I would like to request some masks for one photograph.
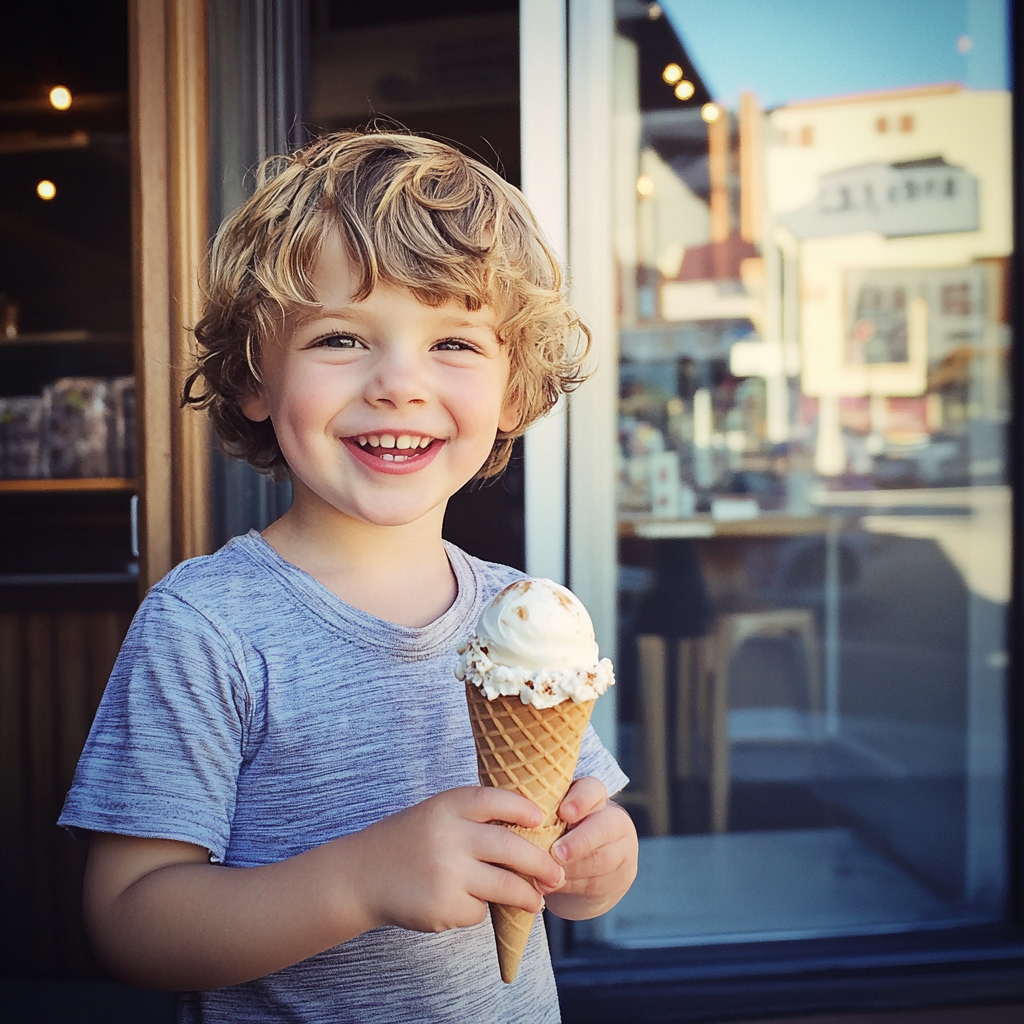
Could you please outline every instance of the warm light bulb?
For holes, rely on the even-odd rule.
[[[688,100],[694,95],[695,87],[693,83],[688,80],[684,79],[675,86],[674,94],[679,100],[684,101]]]
[[[654,182],[648,175],[642,175],[637,178],[636,184],[636,188],[639,195],[645,197],[650,196],[654,190]]]
[[[56,187],[52,181],[44,179],[39,182],[36,187],[36,192],[39,197],[44,200],[50,200],[54,198],[56,194]]]
[[[69,109],[72,103],[72,96],[70,90],[63,86],[56,86],[49,91],[49,101],[54,108],[61,111]]]
[[[663,9],[659,3],[654,2],[649,4],[647,10],[648,18],[653,21],[659,19],[663,13]]]
[[[717,120],[720,115],[720,110],[716,104],[710,102],[703,105],[701,109],[701,116],[706,122],[711,123]]]
[[[673,62],[666,65],[662,73],[663,80],[670,85],[679,82],[683,75],[683,71],[679,64]]]

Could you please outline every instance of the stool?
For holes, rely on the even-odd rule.
[[[627,806],[640,806],[646,811],[652,835],[668,835],[671,830],[671,777],[689,776],[694,769],[697,753],[695,741],[705,732],[709,705],[708,639],[704,638],[678,640],[675,720],[671,724],[675,740],[674,769],[670,774],[669,755],[670,748],[668,698],[668,649],[666,639],[660,635],[648,634],[637,637],[639,678],[639,709],[635,755],[640,771],[640,784],[630,784],[619,800]]]
[[[682,639],[677,642],[675,719],[671,722],[675,761],[669,770],[668,651],[666,638],[651,634],[638,636],[639,702],[635,756],[640,768],[641,784],[628,787],[619,800],[627,806],[641,806],[647,813],[652,835],[668,835],[671,829],[671,780],[708,773],[712,832],[727,832],[731,779],[729,765],[729,670],[733,656],[747,640],[755,638],[779,638],[795,633],[800,637],[807,665],[808,709],[813,716],[822,710],[822,695],[814,614],[809,609],[772,609],[720,615],[714,633],[707,637]]]
[[[773,609],[768,610],[722,614],[714,635],[714,643],[711,720],[710,779],[712,831],[718,833],[727,831],[730,784],[728,711],[729,707],[729,670],[733,656],[746,641],[753,638],[780,638],[794,632],[800,637],[806,659],[808,686],[808,707],[812,716],[820,713],[822,705],[821,679],[818,662],[816,631],[813,611],[806,609]]]
[[[642,784],[637,786],[631,784],[618,799],[626,806],[641,806],[647,813],[651,834],[657,836],[668,835],[671,827],[670,797],[668,767],[667,703],[666,678],[667,664],[665,639],[656,635],[646,635],[637,637],[639,680],[639,700],[637,728],[637,740],[634,744],[635,760],[640,768]]]

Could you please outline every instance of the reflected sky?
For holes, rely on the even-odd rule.
[[[662,0],[662,6],[712,94],[735,108],[740,91],[755,91],[765,108],[795,100],[954,81],[976,89],[1009,89],[1008,22],[1007,0],[738,0]]]

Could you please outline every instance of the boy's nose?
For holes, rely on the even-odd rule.
[[[411,404],[426,404],[431,394],[428,370],[416,356],[410,354],[392,353],[378,360],[367,386],[367,400],[372,404],[396,408]]]

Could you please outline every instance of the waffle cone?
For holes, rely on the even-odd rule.
[[[558,818],[557,810],[573,779],[582,739],[594,704],[593,700],[581,703],[566,700],[554,707],[542,709],[522,704],[517,696],[500,696],[492,701],[475,685],[466,683],[468,708],[473,729],[481,785],[514,791],[533,801],[543,812],[542,824],[533,830],[513,825],[506,826],[546,852],[565,830],[565,823]],[[509,984],[514,980],[534,922],[534,915],[515,907],[491,903],[491,913],[502,979]]]

